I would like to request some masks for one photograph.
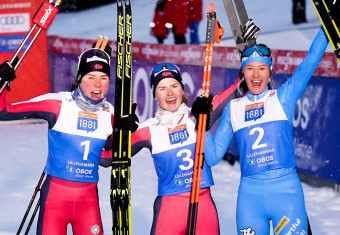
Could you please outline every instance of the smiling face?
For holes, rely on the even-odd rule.
[[[110,81],[108,75],[102,72],[94,71],[86,74],[81,80],[80,86],[86,96],[94,100],[98,100],[103,98],[106,94],[108,90]]]
[[[184,92],[181,85],[176,79],[172,78],[165,78],[167,79],[162,79],[158,84],[155,91],[155,100],[158,101],[161,108],[168,111],[174,111],[178,109],[182,102],[182,97],[184,93]]]
[[[268,84],[270,76],[270,70],[266,63],[255,61],[257,62],[252,62],[247,64],[244,68],[243,71],[246,83],[249,90],[252,94],[259,94],[264,91]]]

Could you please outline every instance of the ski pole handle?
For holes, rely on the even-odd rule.
[[[207,21],[206,41],[206,44],[210,43],[214,43],[214,38],[216,22],[216,15],[215,4],[213,3],[209,3],[206,8],[207,16],[208,20]]]
[[[21,43],[10,61],[10,63],[13,67],[15,71],[33,44],[43,28],[44,29],[46,30],[51,23],[58,12],[60,10],[56,7],[61,4],[61,0],[56,0],[53,6],[53,0],[48,1],[50,2],[45,1],[42,3],[38,9],[33,17],[32,21],[34,24]],[[33,32],[36,28],[37,27],[39,27],[38,31],[35,34],[33,38],[30,43],[25,50],[22,55],[16,63],[14,63],[20,52]],[[8,82],[5,82],[1,88],[0,91],[0,95],[1,95],[4,89],[8,84]]]
[[[198,119],[196,143],[196,149],[195,149],[193,173],[192,182],[192,188],[190,198],[188,221],[187,231],[187,235],[195,235],[196,231],[196,224],[197,220],[198,206],[200,190],[201,176],[203,167],[204,155],[204,143],[206,127],[207,119],[207,114],[200,114]],[[202,89],[201,96],[209,97],[210,86],[211,70],[212,66],[213,46],[215,41],[219,43],[224,31],[224,28],[220,26],[220,25],[216,18],[216,14],[215,7],[214,3],[210,3],[206,8],[208,21],[207,21],[206,46],[204,64],[204,69],[202,83]],[[218,34],[216,34],[216,27],[220,28]]]
[[[44,1],[40,6],[39,8],[33,17],[33,23],[34,23],[41,28],[45,30],[47,29],[52,22],[57,13],[58,13],[59,9],[56,7],[60,4],[61,0],[57,0],[55,4],[56,6],[55,6],[51,4],[51,2]]]

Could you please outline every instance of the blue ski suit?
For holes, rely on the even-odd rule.
[[[265,89],[262,93],[255,95],[248,92],[244,97],[230,101],[225,107],[218,127],[214,136],[208,131],[205,138],[205,159],[208,165],[212,166],[220,162],[227,150],[233,136],[235,136],[240,154],[241,177],[238,194],[237,207],[237,226],[238,234],[259,234],[263,235],[270,234],[270,221],[272,221],[274,234],[307,234],[307,215],[305,207],[303,191],[301,183],[296,172],[296,165],[294,153],[293,128],[292,124],[295,104],[305,89],[313,73],[317,67],[328,45],[328,40],[322,27],[313,42],[306,57],[289,80],[276,90]]]

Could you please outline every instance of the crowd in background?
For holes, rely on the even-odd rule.
[[[156,6],[152,24],[151,23],[152,35],[156,38],[158,43],[163,44],[165,39],[167,38],[172,31],[174,38],[174,44],[187,44],[186,35],[189,29],[190,40],[189,44],[199,44],[200,42],[198,31],[200,22],[203,18],[203,0],[190,0],[186,1],[178,0],[158,0]],[[292,20],[294,24],[298,24],[306,22],[305,9],[305,0],[293,0],[292,9]]]
[[[198,32],[199,24],[203,17],[203,0],[191,0],[187,1],[177,0],[158,0],[155,11],[152,27],[152,33],[157,39],[158,43],[162,44],[167,37],[172,32],[174,36],[174,40],[175,44],[186,44],[186,37],[187,31],[189,28],[190,36],[190,44],[199,44],[199,39]]]

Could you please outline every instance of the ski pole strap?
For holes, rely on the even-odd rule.
[[[223,28],[218,20],[216,20],[215,32],[215,36],[214,38],[215,42],[219,44],[222,40],[222,36],[224,35],[224,26]]]

